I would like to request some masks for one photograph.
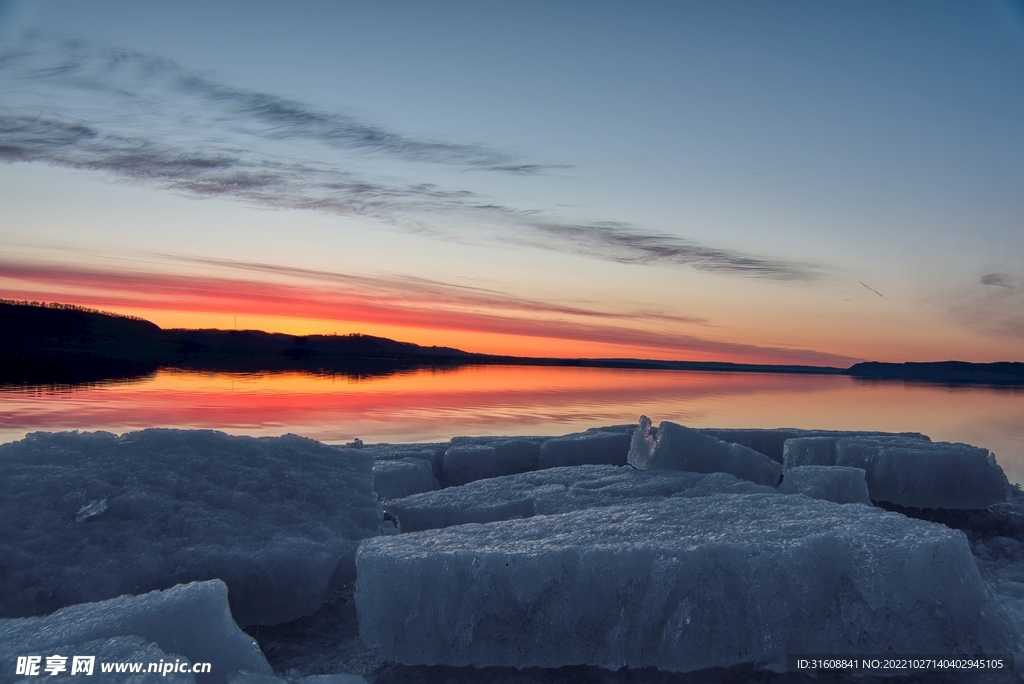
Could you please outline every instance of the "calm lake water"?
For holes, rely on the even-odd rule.
[[[147,379],[70,389],[26,388],[0,390],[0,442],[16,441],[32,431],[105,430],[118,433],[147,427],[214,428],[234,434],[277,435],[291,432],[336,444],[358,437],[368,442],[444,441],[455,435],[558,435],[596,426],[635,422],[642,413],[655,421],[670,420],[694,427],[785,427],[923,432],[934,440],[966,442],[992,450],[1012,482],[1024,482],[1024,391],[1017,389],[957,388],[913,384],[860,382],[849,377],[604,369],[484,366],[445,371],[423,370],[384,377],[358,379],[290,373],[252,375],[163,371]]]

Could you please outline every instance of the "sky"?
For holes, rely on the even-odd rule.
[[[163,327],[259,329],[297,334],[369,334],[487,353],[571,357],[625,357],[846,366],[857,361],[1024,360],[1024,2],[621,2],[151,3],[0,0],[0,298],[76,304],[146,318]]]

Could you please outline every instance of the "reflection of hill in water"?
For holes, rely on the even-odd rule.
[[[124,387],[130,387],[152,379],[157,376],[157,371],[132,377],[110,378],[72,382],[29,382],[21,381],[0,382],[0,396],[17,394],[18,395],[39,396],[68,395],[85,390],[96,389],[114,389]]]
[[[276,377],[300,375],[315,379],[343,379],[352,381],[394,378],[413,375],[424,369],[436,374],[454,373],[465,365],[457,364],[440,366],[432,365],[413,365],[404,367],[369,364],[365,366],[356,364],[346,369],[337,371],[319,370],[315,371],[289,370],[261,370],[238,371],[220,368],[206,369],[202,368],[166,367],[132,376],[69,381],[49,381],[43,380],[21,381],[0,381],[0,396],[7,394],[26,394],[36,396],[70,394],[92,389],[113,389],[143,384],[156,378],[160,372],[179,373],[198,376],[228,376],[240,381],[255,381],[271,379]]]

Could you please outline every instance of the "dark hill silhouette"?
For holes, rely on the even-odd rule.
[[[462,364],[472,359],[475,355],[447,347],[428,347],[366,335],[325,336],[321,335],[298,336],[249,330],[241,331],[208,329],[198,330],[171,329],[162,332],[174,348],[174,355],[165,364],[185,369],[257,371],[298,370],[339,371],[361,375],[381,371],[393,366],[395,370],[423,366]]]
[[[946,384],[951,386],[960,385],[983,385],[1024,386],[1024,363],[1016,362],[974,363],[954,361],[924,363],[892,363],[870,362],[858,363],[844,372],[854,377],[867,380],[897,380]]]
[[[449,348],[427,347],[364,335],[332,336],[296,336],[255,331],[195,330],[165,330],[148,321],[76,307],[0,302],[0,382],[24,384],[74,383],[142,376],[166,367],[196,370],[252,372],[294,370],[337,373],[355,376],[377,375],[426,366],[448,366],[466,363],[476,355]]]
[[[161,329],[148,321],[59,305],[42,306],[3,302],[0,306],[0,381],[21,383],[62,383],[137,376],[155,371],[169,348],[162,338]]]

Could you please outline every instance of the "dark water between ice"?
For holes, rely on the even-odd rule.
[[[482,366],[446,371],[423,370],[384,377],[357,379],[289,373],[256,375],[191,373],[166,370],[144,380],[71,389],[25,388],[0,390],[0,442],[14,441],[35,430],[106,430],[120,433],[152,426],[219,429],[233,434],[276,435],[291,432],[330,442],[343,442],[358,437],[367,442],[444,441],[455,435],[508,434],[563,434],[601,425],[635,422],[640,414],[697,427],[789,427],[923,432],[935,440],[968,442],[992,450],[1012,482],[1024,482],[1024,391],[1019,389],[934,386],[863,382],[847,377],[606,369]]]

